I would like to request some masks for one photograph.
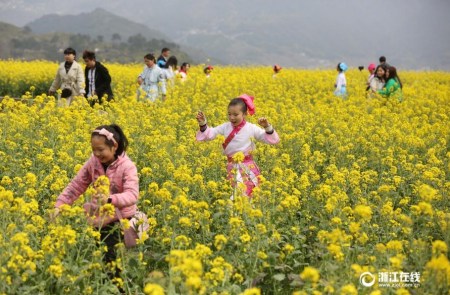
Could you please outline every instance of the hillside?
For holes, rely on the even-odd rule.
[[[94,13],[85,13],[99,7],[117,15],[161,32],[188,51],[189,55],[204,62],[209,58],[214,62],[219,58],[224,64],[259,64],[268,65],[279,63],[286,67],[332,68],[340,61],[345,60],[351,67],[376,61],[380,55],[385,55],[391,63],[402,69],[437,69],[450,70],[450,26],[446,25],[450,8],[450,0],[399,0],[395,1],[379,0],[375,6],[373,2],[356,0],[338,1],[325,0],[305,1],[280,0],[276,1],[264,0],[230,1],[184,0],[158,1],[154,0],[113,0],[109,1],[91,0],[66,1],[50,0],[35,1],[31,0],[4,0],[0,9],[0,19],[19,26],[23,26],[50,13],[55,14],[53,18],[45,18],[59,21],[47,27],[46,32],[63,26],[66,21],[70,23],[72,14],[80,14],[88,25],[92,20],[98,20]],[[96,39],[99,34],[93,26],[87,27],[82,22],[79,33],[84,34],[91,30],[91,36]],[[108,19],[108,12],[95,10],[97,14],[104,15],[103,19]],[[202,49],[198,55],[185,46]],[[101,33],[104,38],[112,37],[112,30],[107,34]],[[118,30],[126,27],[115,26],[111,22],[110,27]],[[132,31],[141,32],[135,27]],[[142,36],[149,36],[142,32]],[[61,18],[56,16],[67,15]]]
[[[177,56],[180,62],[196,62],[187,53],[180,49],[179,45],[173,42],[169,42],[162,39],[149,39],[139,33],[131,36],[124,40],[121,39],[109,40],[101,36],[93,37],[87,34],[54,32],[46,33],[35,33],[27,26],[22,28],[6,23],[0,22],[0,33],[2,37],[0,40],[0,59],[6,59],[11,58],[29,60],[42,59],[56,61],[61,61],[63,48],[72,47],[79,53],[86,49],[95,50],[98,54],[99,60],[107,60],[110,62],[131,63],[136,62],[142,62],[144,55],[150,52],[158,54],[161,48],[168,47],[171,49],[173,55]]]
[[[45,15],[38,19],[27,24],[26,26],[31,28],[34,33],[52,33],[59,32],[88,35],[97,39],[102,39],[106,41],[126,41],[129,37],[140,34],[147,39],[162,39],[170,42],[170,38],[158,31],[150,28],[148,26],[135,22],[129,20],[111,13],[101,8],[97,8],[89,13],[83,13],[76,15],[63,15],[51,14]]]

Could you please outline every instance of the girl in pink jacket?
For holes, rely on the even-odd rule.
[[[59,212],[59,207],[64,204],[71,205],[84,193],[89,186],[94,183],[99,176],[105,175],[109,178],[110,184],[110,195],[99,195],[93,198],[88,208],[98,207],[106,203],[112,204],[120,213],[122,217],[130,219],[136,212],[137,208],[136,204],[139,196],[139,187],[137,169],[135,165],[128,157],[125,152],[128,145],[128,141],[122,130],[117,124],[98,126],[91,134],[91,144],[93,152],[91,156],[74,178],[57,199],[55,206],[55,217]],[[101,229],[101,239],[106,245],[108,249],[104,258],[105,262],[110,262],[116,260],[115,245],[124,239],[118,226],[119,218],[116,211],[114,216],[101,222],[101,224],[93,224]]]
[[[248,114],[253,115],[255,111],[255,107],[253,102],[254,98],[245,94],[239,97],[231,100],[228,106],[228,115],[229,121],[216,127],[208,127],[205,115],[200,111],[196,117],[201,129],[197,132],[196,139],[199,141],[213,140],[219,134],[225,136],[225,140],[222,145],[224,154],[228,157],[227,169],[228,173],[228,179],[230,179],[234,188],[237,186],[234,180],[245,184],[246,188],[245,194],[250,197],[252,193],[253,188],[258,185],[258,175],[260,175],[260,171],[253,159],[252,152],[256,147],[251,139],[254,138],[259,141],[271,144],[277,144],[280,140],[278,135],[266,118],[259,118],[258,123],[263,129],[254,124],[246,122],[245,118]],[[244,154],[244,159],[239,163],[233,160],[233,156],[240,151]]]

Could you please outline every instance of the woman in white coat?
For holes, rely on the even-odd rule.
[[[85,82],[84,71],[79,63],[76,62],[76,51],[72,48],[68,48],[64,50],[64,54],[65,62],[61,63],[57,71],[56,76],[49,90],[49,95],[54,95],[58,89],[62,90],[60,98],[67,98],[69,104],[70,104],[74,96],[84,95],[85,91]]]

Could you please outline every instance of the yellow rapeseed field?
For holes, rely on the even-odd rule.
[[[215,67],[209,79],[205,78],[201,66],[192,67],[186,82],[177,81],[169,87],[166,101],[153,103],[136,100],[136,79],[144,64],[128,65],[106,64],[111,73],[116,101],[91,108],[83,97],[78,98],[68,107],[60,107],[53,98],[45,95],[56,72],[57,64],[48,62],[0,61],[0,92],[20,99],[4,98],[0,103],[0,294],[116,294],[118,284],[131,294],[450,294],[450,267],[448,247],[450,243],[450,123],[450,74],[442,72],[398,72],[404,85],[402,102],[379,97],[365,98],[366,73],[350,69],[347,74],[349,96],[346,101],[332,95],[336,71],[290,69],[286,68],[273,79],[271,67]],[[57,197],[91,154],[90,133],[98,125],[117,123],[123,128],[130,141],[128,154],[138,168],[140,179],[140,209],[148,214],[150,227],[135,249],[127,250],[122,246],[116,264],[123,270],[114,283],[108,279],[102,260],[104,247],[98,244],[99,233],[87,224],[82,207],[85,195],[53,221],[49,217]],[[262,171],[262,185],[256,189],[252,201],[242,196],[230,201],[231,188],[226,178],[226,159],[221,152],[222,139],[200,144],[194,140],[198,127],[195,115],[199,109],[207,115],[209,124],[214,126],[227,121],[227,103],[242,93],[255,96],[256,115],[247,119],[255,124],[258,117],[266,116],[280,135],[281,143],[273,146],[258,143],[255,158]]]

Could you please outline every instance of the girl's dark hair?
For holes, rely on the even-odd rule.
[[[93,60],[97,59],[96,58],[95,52],[87,50],[86,49],[83,53],[83,59]]]
[[[178,63],[178,61],[176,57],[174,56],[170,56],[167,61],[164,67],[168,69],[169,67],[173,67],[176,68]]]
[[[154,55],[150,53],[148,54],[147,54],[143,57],[146,59],[151,60],[155,62],[156,62],[156,59]]]
[[[382,68],[386,74],[386,72],[387,68],[385,64],[381,64],[377,66],[375,70],[375,76],[378,77],[377,74],[379,68]],[[384,77],[381,78],[386,79],[385,74]]]
[[[74,54],[72,55],[76,56],[76,52],[73,48],[69,47],[70,48],[66,48],[63,53],[65,54],[63,55]]]
[[[396,79],[400,85],[400,88],[402,88],[402,84],[400,78],[398,77],[396,68],[392,66],[391,66],[387,68],[389,71],[389,76],[386,77],[386,82],[391,79]]]
[[[214,68],[210,65],[206,66],[204,69],[204,73],[207,74],[209,70],[211,72],[213,69]]]
[[[340,67],[341,63],[338,63],[337,66],[337,71],[342,72],[342,69]]]
[[[189,64],[190,63],[184,62],[181,66],[182,70],[184,68],[185,69]]]
[[[244,99],[239,98],[235,98],[231,100],[228,106],[229,107],[231,106],[240,105],[241,107],[242,112],[245,114],[247,113],[247,106],[243,100]]]
[[[103,125],[96,128],[94,129],[96,130],[100,130],[104,128],[105,129],[112,133],[118,145],[118,147],[115,153],[115,156],[118,156],[125,152],[128,146],[128,141],[124,133],[121,128],[117,125],[116,124],[112,124],[110,125]],[[91,139],[94,136],[101,136],[105,137],[105,142],[109,147],[113,147],[114,146],[114,142],[112,140],[108,140],[105,136],[98,133],[94,131],[91,135]]]

